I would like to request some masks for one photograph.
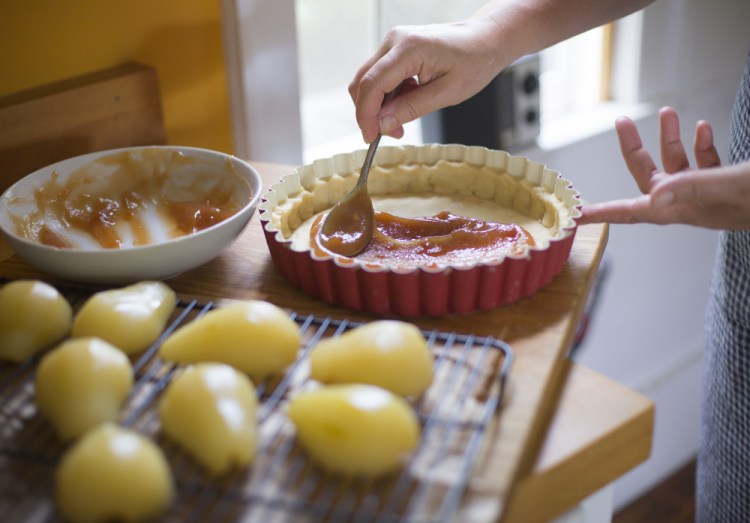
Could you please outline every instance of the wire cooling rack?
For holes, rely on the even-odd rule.
[[[501,405],[513,357],[510,345],[493,338],[434,331],[422,331],[434,358],[434,381],[427,393],[412,403],[423,428],[418,446],[400,471],[380,480],[358,480],[335,477],[314,466],[296,444],[292,425],[283,412],[287,399],[296,391],[309,385],[308,353],[323,337],[338,336],[362,323],[291,313],[300,328],[304,340],[297,360],[280,379],[255,385],[259,400],[259,446],[253,465],[218,478],[209,477],[187,454],[160,433],[157,407],[159,396],[179,368],[158,358],[158,347],[172,331],[218,306],[212,302],[181,301],[165,332],[149,349],[133,361],[135,381],[118,423],[151,437],[164,451],[177,484],[177,497],[161,521],[335,522],[439,522],[451,520],[456,514],[482,447],[482,440]],[[20,364],[0,362],[0,521],[55,522],[60,520],[53,501],[55,467],[66,448],[38,413],[34,401],[34,374],[38,356]],[[75,310],[94,291],[60,288]]]

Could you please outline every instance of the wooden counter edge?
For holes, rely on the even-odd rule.
[[[546,439],[532,473],[518,482],[504,510],[503,523],[527,523],[548,521],[572,508],[578,503],[647,459],[651,451],[654,422],[654,405],[651,400],[584,366],[569,362],[568,376]],[[617,414],[610,419],[602,419],[591,414],[594,404],[605,404]],[[571,431],[570,420],[580,425]],[[574,434],[585,435],[577,439]],[[571,439],[563,440],[563,434]]]

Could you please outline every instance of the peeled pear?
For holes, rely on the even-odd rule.
[[[377,477],[400,468],[404,459],[417,445],[421,433],[417,417],[410,405],[402,398],[382,388],[369,385],[331,385],[297,394],[288,404],[287,413],[296,428],[298,441],[312,459],[322,467],[332,472],[351,477]]]
[[[166,435],[178,443],[209,471],[216,475],[225,473],[233,468],[250,464],[254,458],[257,442],[257,401],[254,388],[248,377],[228,365],[219,363],[203,363],[188,367],[169,384],[159,405],[159,411],[163,430]]]
[[[0,290],[0,358],[20,362],[45,349],[49,348],[64,338],[70,330],[73,313],[70,304],[55,288],[48,284],[37,280],[18,280],[4,285]]]
[[[433,360],[424,337],[418,328],[412,324],[394,320],[379,320],[357,327],[337,337],[328,338],[318,343],[310,353],[311,378],[326,384],[341,383],[359,383],[376,385],[402,396],[419,396],[432,384],[433,374]]]
[[[279,374],[296,359],[300,343],[300,328],[282,309],[270,303],[259,300],[247,300],[210,311],[203,316],[179,328],[167,338],[160,348],[160,355],[164,360],[179,363],[191,363],[211,361],[225,363],[247,374],[257,381]]]
[[[128,354],[136,354],[145,350],[160,336],[176,306],[176,296],[173,290],[163,282],[151,281],[144,281],[122,288],[103,291],[94,294],[86,301],[73,320],[72,337],[98,337],[109,342]]]
[[[89,523],[111,521],[136,522],[154,520],[164,512],[174,498],[174,484],[168,464],[161,449],[148,438],[137,432],[119,427],[110,423],[105,423],[88,432],[64,454],[56,473],[55,499],[58,507],[65,520],[77,523]]]
[[[45,355],[38,366],[35,381],[35,400],[41,414],[49,420],[62,440],[71,440],[103,422],[116,420],[120,410],[133,384],[133,370],[129,359],[121,350],[98,338],[78,338],[66,341]]]

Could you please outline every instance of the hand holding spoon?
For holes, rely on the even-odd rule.
[[[355,256],[366,248],[372,237],[375,226],[373,205],[367,190],[367,180],[370,168],[381,137],[380,132],[369,147],[355,187],[330,210],[324,221],[320,230],[320,241],[324,247],[334,253],[349,257]],[[384,95],[383,105],[397,94],[398,88]]]

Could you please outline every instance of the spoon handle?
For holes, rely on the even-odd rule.
[[[362,168],[361,168],[359,177],[356,185],[359,186],[363,185],[367,183],[367,179],[371,165],[375,155],[381,136],[380,132],[369,146]]]
[[[368,174],[380,140],[383,134],[378,133],[375,139],[370,143],[362,168],[361,167],[359,178],[356,185],[358,186],[366,184]],[[395,97],[400,90],[400,85],[395,89],[385,94],[382,105],[384,105]]]

